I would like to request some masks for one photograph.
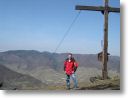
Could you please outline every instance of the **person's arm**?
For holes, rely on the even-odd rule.
[[[76,62],[74,62],[74,71],[75,73],[78,67],[78,63]]]

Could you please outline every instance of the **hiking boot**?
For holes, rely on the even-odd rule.
[[[70,90],[70,88],[65,89],[68,90]]]

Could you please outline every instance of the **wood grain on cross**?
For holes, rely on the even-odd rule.
[[[84,6],[78,5],[76,6],[76,10],[82,10],[97,11],[101,11],[104,15],[104,43],[103,52],[102,56],[103,54],[102,58],[103,56],[102,60],[103,66],[102,71],[102,75],[103,79],[107,79],[108,77],[107,64],[107,60],[108,46],[108,16],[109,12],[121,13],[120,12],[120,8],[110,7],[108,4],[109,0],[104,0],[105,2],[104,1],[104,6]]]

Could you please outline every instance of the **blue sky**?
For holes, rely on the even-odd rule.
[[[85,5],[100,6],[104,4],[103,0],[0,0],[0,51],[13,50],[31,50],[48,51],[53,52],[59,43],[63,36],[65,32],[71,23],[78,12],[79,11],[75,10],[75,5]],[[93,54],[97,53],[102,50],[101,44],[101,40],[103,40],[103,32],[104,18],[101,12],[83,11],[82,11],[79,17],[69,33],[57,51],[58,52],[68,52],[86,54]],[[109,16],[109,45],[108,50],[112,55],[116,55],[120,56],[120,14],[114,13],[110,13]],[[120,7],[120,3],[119,0],[109,0],[109,5],[115,7]]]

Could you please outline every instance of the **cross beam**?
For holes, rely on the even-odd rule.
[[[75,9],[78,10],[84,10],[95,11],[99,11],[103,12],[105,9],[105,7],[101,6],[85,6],[77,5]],[[120,13],[120,8],[108,7],[108,12],[113,12]]]
[[[107,63],[107,58],[108,54],[107,56],[108,52],[108,16],[109,12],[121,13],[120,12],[120,8],[109,7],[108,2],[110,0],[104,0],[105,2],[104,3],[104,7],[102,6],[82,6],[78,5],[76,6],[76,10],[82,10],[97,11],[101,11],[104,15],[104,45],[102,55],[103,58],[102,59],[103,68],[102,69],[102,75],[103,79],[107,79],[108,78]]]

